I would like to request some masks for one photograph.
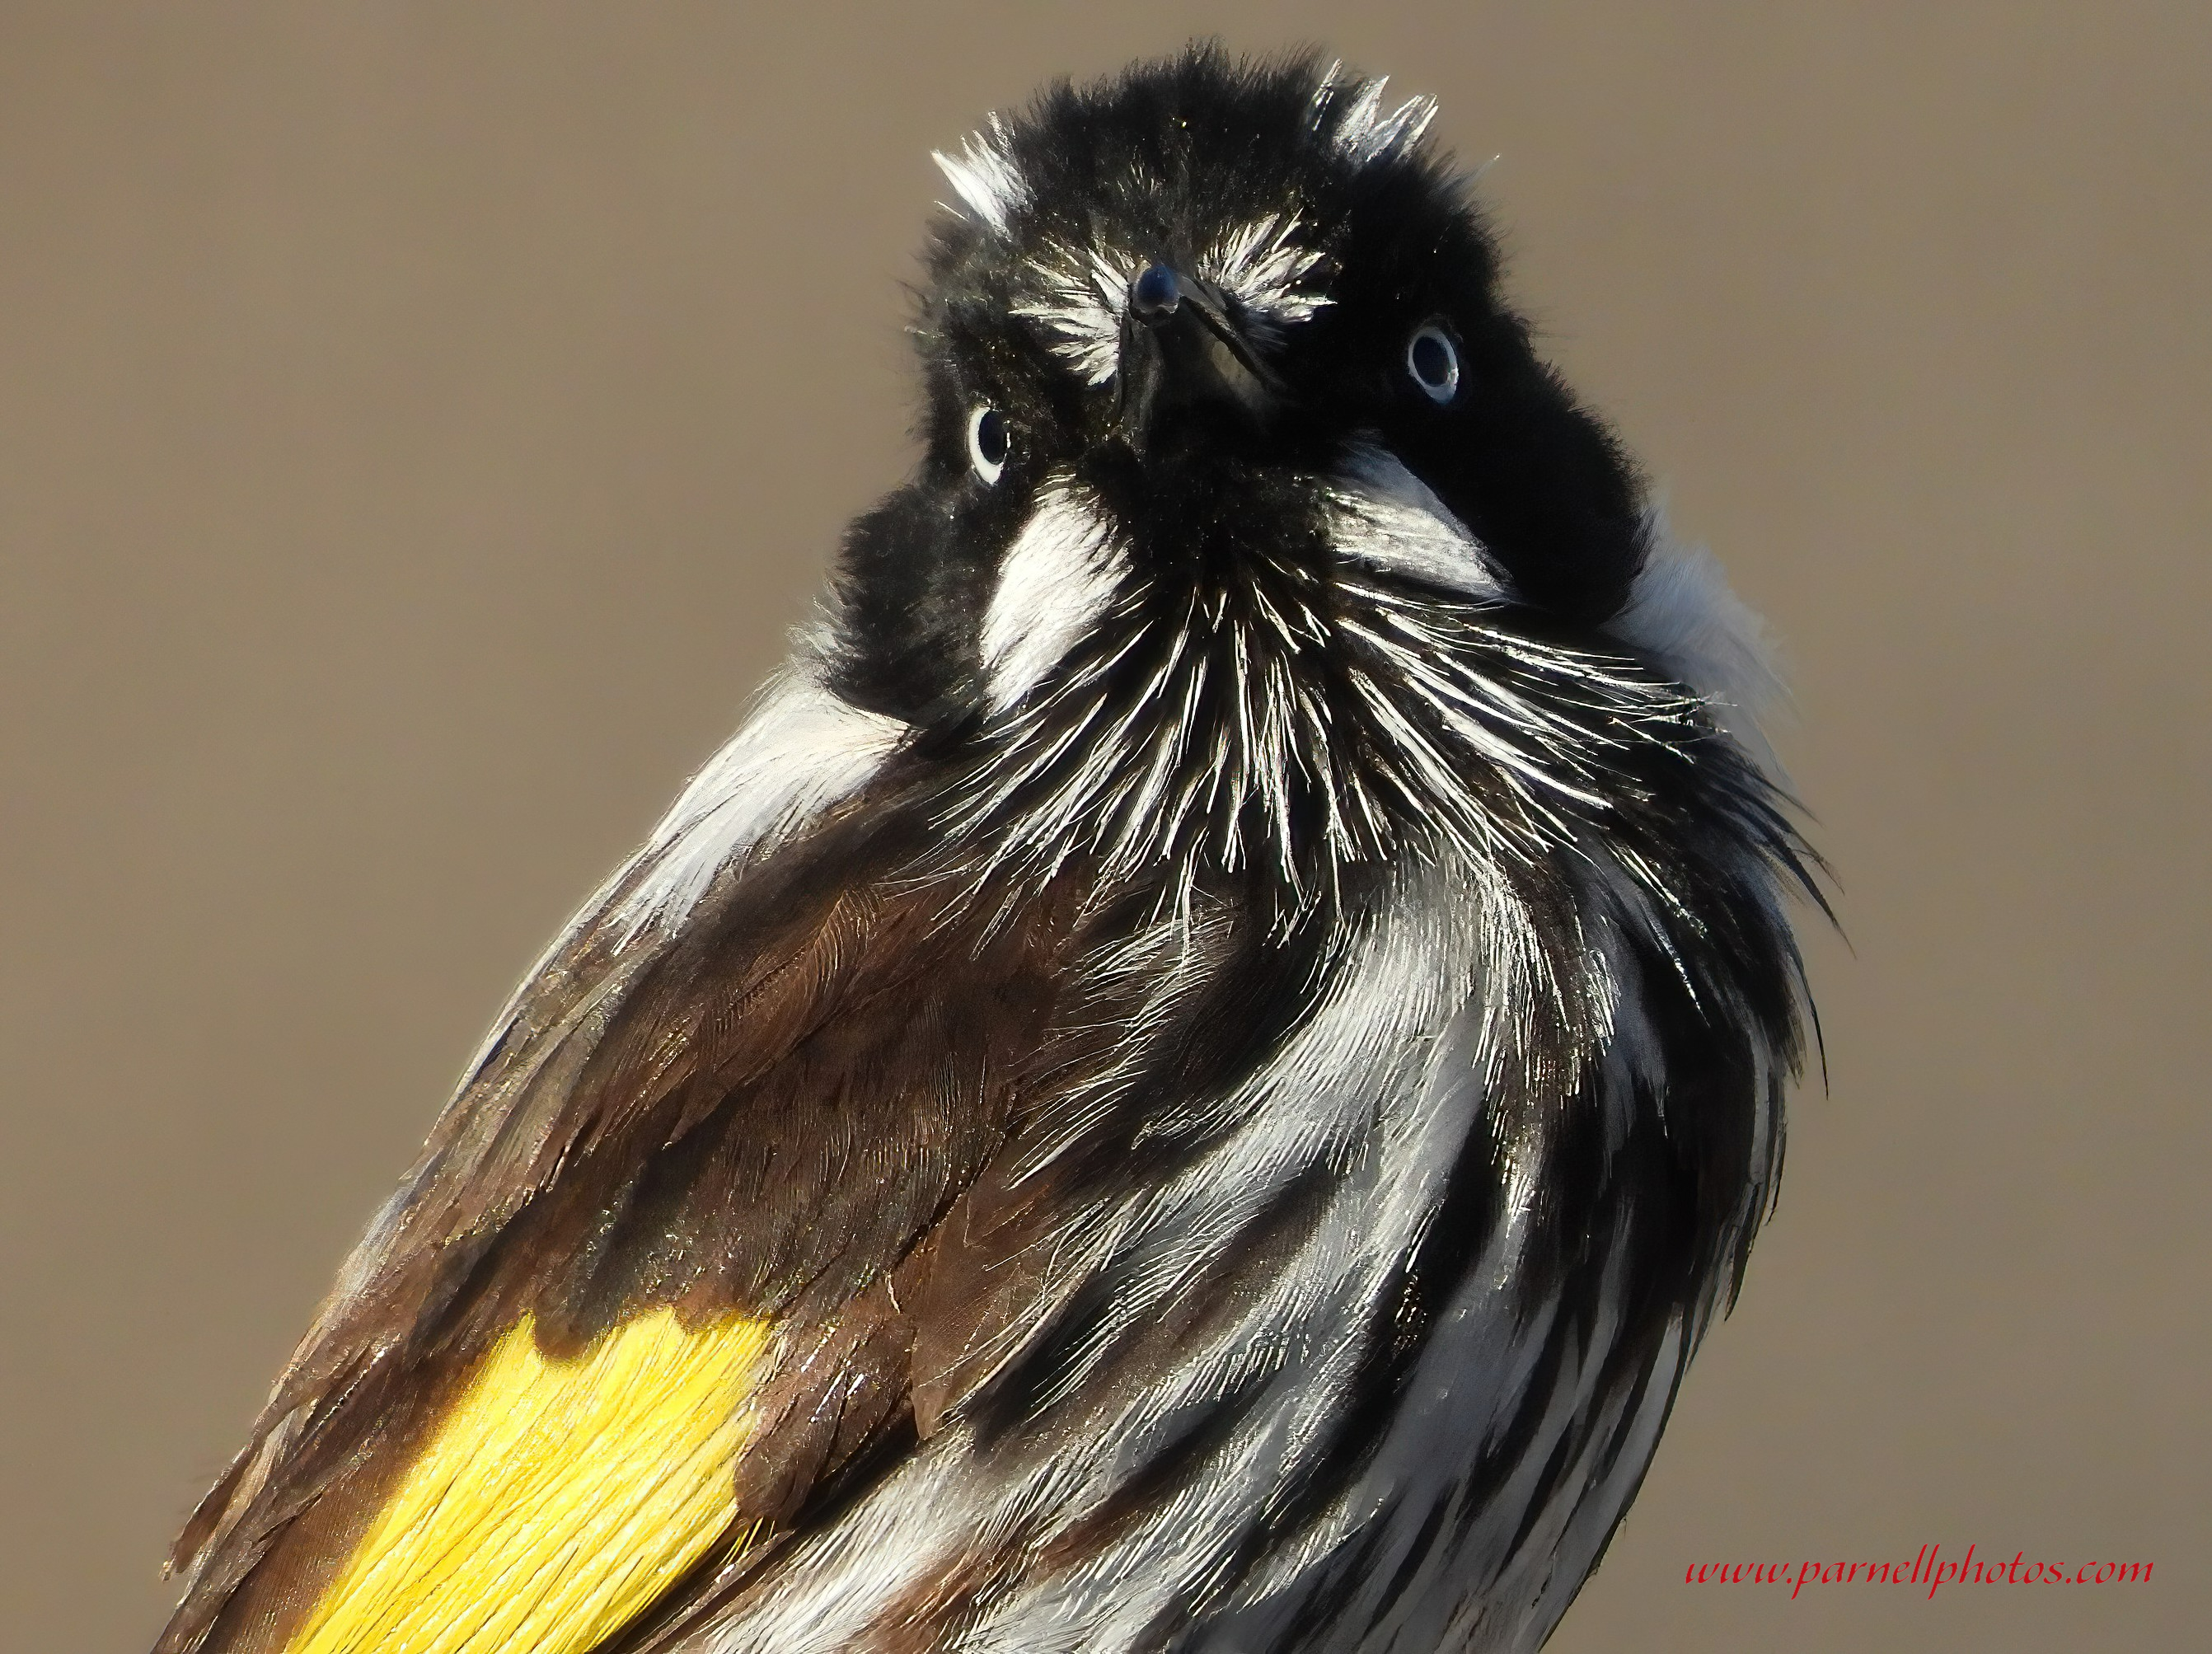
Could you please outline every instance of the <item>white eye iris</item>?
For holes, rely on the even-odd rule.
[[[968,423],[968,449],[972,467],[986,484],[996,483],[1003,469],[1011,448],[1010,429],[1004,413],[986,404],[973,409]]]
[[[1418,328],[1407,342],[1406,362],[1408,373],[1423,392],[1439,405],[1448,404],[1455,398],[1460,384],[1460,366],[1455,344],[1441,326],[1432,322]]]

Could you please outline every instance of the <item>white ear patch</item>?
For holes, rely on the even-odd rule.
[[[1402,576],[1484,602],[1502,602],[1508,593],[1484,546],[1438,497],[1394,455],[1376,445],[1362,442],[1351,448],[1342,470],[1330,482],[1328,491],[1332,509],[1331,539],[1339,556],[1382,574]]]
[[[960,206],[954,209],[975,222],[1003,234],[1013,213],[1028,199],[1028,190],[1006,151],[1006,128],[996,113],[988,118],[987,130],[969,135],[957,155],[933,150],[932,157],[960,200]]]
[[[1720,726],[1771,772],[1774,769],[1773,755],[1759,725],[1761,715],[1786,697],[1763,621],[1730,589],[1718,560],[1705,547],[1685,545],[1668,531],[1662,508],[1655,504],[1647,509],[1648,557],[1632,589],[1629,600],[1607,629],[1707,702]]]
[[[1060,476],[1048,480],[1039,493],[1037,508],[1004,555],[998,586],[982,623],[980,648],[994,711],[1008,709],[1036,685],[1111,606],[1126,569],[1114,534],[1086,495]]]

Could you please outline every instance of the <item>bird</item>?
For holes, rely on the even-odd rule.
[[[848,529],[821,607],[732,736],[531,971],[318,1310],[238,1456],[187,1523],[170,1560],[181,1591],[159,1654],[1421,1654],[1535,1649],[1559,1621],[1635,1497],[1694,1350],[1734,1302],[1780,1174],[1786,1098],[1814,1036],[1796,917],[1824,902],[1821,865],[1757,721],[1777,689],[1764,630],[1708,552],[1675,538],[1620,441],[1569,391],[1504,294],[1498,240],[1467,176],[1427,134],[1436,105],[1308,54],[1248,59],[1203,43],[1085,83],[1060,80],[936,158],[948,187],[912,301],[922,407],[913,472]]]

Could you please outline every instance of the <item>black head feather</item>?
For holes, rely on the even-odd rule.
[[[976,649],[998,560],[1049,477],[1083,484],[1128,538],[1133,562],[1164,575],[1246,551],[1279,559],[1322,543],[1316,484],[1371,443],[1398,458],[1484,546],[1537,625],[1573,631],[1601,623],[1621,605],[1644,550],[1635,477],[1618,447],[1534,354],[1524,323],[1504,305],[1497,255],[1463,179],[1420,139],[1431,110],[1424,99],[1389,107],[1377,83],[1340,76],[1311,58],[1243,64],[1207,46],[1080,88],[1063,82],[1012,122],[994,121],[959,156],[940,157],[958,195],[929,248],[915,331],[924,367],[926,453],[917,477],[863,519],[848,539],[843,583],[844,687],[862,702],[910,717],[972,708],[981,680]],[[1207,393],[1149,398],[1145,417],[1132,416],[1145,327],[1132,318],[1129,291],[1149,269],[1181,272],[1187,320],[1198,344],[1222,356],[1228,337],[1247,356],[1257,406]],[[980,409],[1001,414],[1011,438],[1003,470],[989,482],[978,474],[969,440]],[[1424,329],[1452,357],[1449,395],[1438,399],[1410,355]],[[1189,313],[1211,301],[1212,332]]]

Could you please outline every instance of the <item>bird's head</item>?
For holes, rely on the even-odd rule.
[[[1684,699],[1605,637],[1646,552],[1636,479],[1617,446],[1541,362],[1498,291],[1498,258],[1458,175],[1422,143],[1432,107],[1305,60],[1252,67],[1201,47],[1088,88],[1062,85],[939,159],[954,194],[932,247],[916,327],[926,379],[926,456],[916,477],[855,526],[846,545],[836,670],[849,697],[964,740],[981,753],[972,822],[994,812],[1056,856],[1093,851],[1130,865],[1160,856],[1300,868],[1372,855],[1415,819],[1492,848],[1567,836],[1638,733],[1687,728]]]

